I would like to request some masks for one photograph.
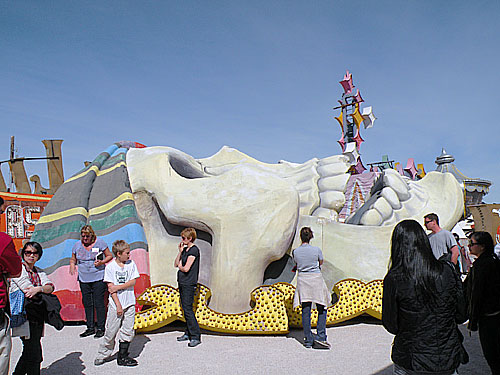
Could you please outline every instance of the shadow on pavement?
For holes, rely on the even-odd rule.
[[[82,352],[73,352],[68,354],[64,357],[54,362],[49,366],[41,370],[41,375],[55,375],[62,374],[60,375],[75,374],[84,374],[85,366],[81,358]]]
[[[465,338],[463,343],[469,355],[469,361],[466,365],[459,365],[458,372],[461,375],[468,375],[491,374],[489,367],[484,359],[477,332],[472,332],[470,335],[465,325],[459,325],[459,328]],[[392,374],[392,365],[370,375],[388,375]]]
[[[392,375],[393,373],[393,365],[389,365],[381,370],[369,375]]]
[[[152,341],[145,335],[136,335],[132,341],[130,345],[129,351],[130,353],[130,357],[134,358],[138,358],[144,349],[145,345],[149,342]]]

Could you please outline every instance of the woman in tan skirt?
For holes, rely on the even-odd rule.
[[[312,245],[308,244],[313,237],[313,231],[308,227],[303,227],[300,232],[302,245],[293,251],[292,255],[297,267],[297,285],[294,297],[293,307],[302,306],[302,321],[304,333],[304,347],[311,348],[315,342],[318,347],[325,349],[329,349],[330,345],[327,340],[326,327],[327,307],[331,301],[331,296],[327,288],[319,267],[323,264],[323,255],[321,249]],[[311,313],[312,303],[315,303],[318,311],[317,334],[313,336],[311,329]]]

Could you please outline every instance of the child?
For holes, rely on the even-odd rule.
[[[107,264],[105,269],[104,280],[108,286],[109,296],[109,300],[104,339],[100,346],[94,363],[96,366],[101,365],[105,362],[105,359],[111,355],[115,345],[115,339],[119,330],[119,350],[117,360],[118,366],[135,366],[138,364],[136,360],[130,357],[128,351],[130,343],[134,336],[135,301],[134,286],[139,275],[137,267],[133,260],[129,260],[130,256],[130,247],[128,243],[122,240],[118,240],[113,243],[112,249],[115,259]]]

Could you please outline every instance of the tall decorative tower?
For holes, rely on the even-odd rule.
[[[360,133],[360,127],[363,122],[365,129],[372,127],[376,118],[373,114],[372,106],[363,108],[362,113],[360,110],[360,104],[364,101],[358,88],[354,94],[354,86],[351,73],[347,71],[342,81],[338,82],[342,85],[344,92],[339,100],[340,106],[333,108],[335,110],[340,109],[342,113],[336,118],[341,128],[341,137],[338,142],[344,154],[349,154],[354,159],[355,169],[355,173],[360,173],[365,169],[362,165],[359,155],[360,146],[364,141]]]

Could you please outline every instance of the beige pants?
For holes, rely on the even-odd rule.
[[[4,321],[0,329],[0,375],[7,375],[9,371],[10,359],[11,350],[12,344],[11,340],[10,323],[9,318],[5,313]]]
[[[134,305],[127,307],[124,311],[121,317],[118,317],[114,306],[110,303],[108,306],[105,334],[99,348],[96,359],[104,359],[112,355],[115,344],[115,340],[119,331],[119,342],[131,342],[135,334],[134,329],[135,309]]]

